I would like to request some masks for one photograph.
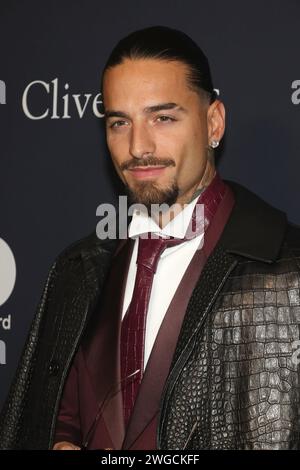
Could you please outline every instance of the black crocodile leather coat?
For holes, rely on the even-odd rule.
[[[219,241],[207,262],[190,299],[161,401],[161,409],[157,434],[157,447],[163,449],[300,449],[300,391],[298,358],[300,333],[300,228],[287,222],[285,214],[269,205],[237,183],[226,181],[234,191],[236,203]],[[52,447],[57,412],[63,387],[71,361],[99,296],[115,245],[112,241],[101,241],[93,234],[66,248],[56,259],[51,269],[12,385],[0,417],[0,449],[47,449]]]

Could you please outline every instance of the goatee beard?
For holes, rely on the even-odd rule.
[[[139,183],[133,190],[128,186],[125,188],[128,196],[130,204],[142,204],[146,207],[149,217],[155,210],[155,206],[161,205],[165,205],[165,210],[173,205],[176,201],[178,197],[179,193],[179,189],[177,184],[175,181],[169,188],[161,189],[155,186],[153,182],[144,181]],[[154,205],[154,208],[151,206]]]

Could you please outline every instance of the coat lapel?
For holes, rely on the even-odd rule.
[[[233,256],[226,254],[219,245],[214,251],[207,261],[190,299],[179,336],[168,377],[162,394],[163,399],[158,427],[158,444],[157,448],[160,449],[161,436],[164,425],[168,402],[173,390],[173,385],[193,350],[193,347],[197,339],[197,334],[214,303],[227,278],[238,262]]]
[[[129,264],[134,243],[133,240],[123,240],[113,256],[111,268],[102,290],[101,303],[95,309],[94,315],[89,326],[89,330],[83,341],[83,351],[90,378],[95,390],[95,395],[102,410],[100,419],[95,432],[106,427],[115,449],[121,449],[125,434],[123,412],[121,385],[120,362],[119,357],[120,353],[119,344],[122,306]],[[101,447],[101,435],[96,443]],[[95,408],[95,417],[98,412]]]

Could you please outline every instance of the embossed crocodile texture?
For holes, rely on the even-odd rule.
[[[202,326],[197,330],[199,319],[199,298],[204,299],[201,290],[207,287],[206,282],[214,284],[213,278],[226,270],[225,264],[229,262],[228,255],[220,255],[218,266],[214,263],[207,266],[203,282],[198,284],[190,303],[190,315],[185,319],[173,364],[181,360],[181,369],[169,381],[164,398],[158,444],[163,449],[300,449],[300,381],[299,366],[292,360],[294,351],[293,342],[299,340],[300,310],[300,253],[299,248],[293,252],[286,246],[282,251],[280,259],[271,265],[249,260],[241,260],[226,280],[214,305],[207,315]],[[195,331],[195,337],[187,355],[186,346],[191,331]]]

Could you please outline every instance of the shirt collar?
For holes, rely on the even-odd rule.
[[[146,209],[138,208],[140,209],[134,209],[131,221],[129,225],[128,236],[131,238],[135,238],[144,233],[153,232],[164,237],[171,236],[177,238],[184,238],[195,206],[198,199],[197,195],[190,203],[185,205],[183,209],[167,224],[161,229],[152,217],[148,216]]]

